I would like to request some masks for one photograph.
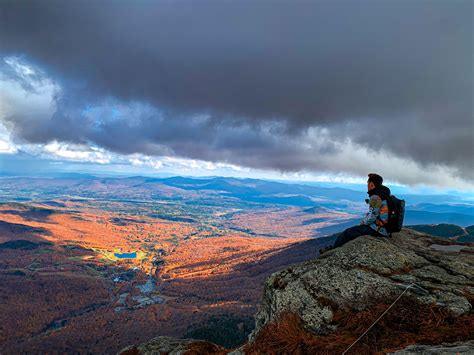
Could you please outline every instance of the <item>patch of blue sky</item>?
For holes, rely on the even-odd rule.
[[[144,117],[153,117],[156,119],[160,119],[161,115],[160,111],[146,103],[134,101],[128,102],[122,102],[114,98],[107,98],[98,103],[85,105],[80,112],[80,114],[89,120],[89,124],[94,128],[101,129],[108,124],[124,120],[129,127],[140,124]]]

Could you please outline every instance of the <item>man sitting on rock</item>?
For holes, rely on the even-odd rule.
[[[367,185],[368,183],[368,192],[369,198],[365,200],[369,205],[369,210],[366,215],[361,221],[359,225],[351,227],[342,232],[337,238],[333,246],[322,249],[320,253],[339,247],[352,240],[360,236],[365,235],[379,236],[388,237],[389,235],[385,227],[386,223],[388,222],[389,212],[387,201],[387,199],[390,195],[390,189],[382,184],[383,182],[383,178],[377,174],[372,173],[368,175]]]

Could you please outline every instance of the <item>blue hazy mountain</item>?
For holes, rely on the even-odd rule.
[[[168,177],[144,177],[140,176],[126,177],[94,176],[87,174],[64,174],[52,178],[14,177],[16,178],[1,178],[0,191],[5,199],[18,200],[39,199],[46,200],[58,196],[70,195],[75,197],[129,199],[138,200],[144,196],[154,199],[166,198],[197,205],[213,205],[238,203],[240,208],[275,206],[283,208],[286,206],[299,207],[311,213],[327,211],[342,211],[354,214],[355,221],[367,210],[364,200],[367,196],[366,192],[354,190],[344,187],[327,187],[267,180],[220,177],[195,178],[178,176]],[[466,226],[474,224],[474,203],[455,195],[403,194],[398,197],[405,198],[407,205],[405,225],[422,224],[448,223]],[[348,220],[341,222],[340,226],[329,226],[328,233],[337,232],[348,225]]]
[[[407,210],[405,216],[404,224],[407,225],[426,224],[447,223],[459,225],[465,227],[474,224],[474,215],[455,213],[442,212],[442,213],[423,211]]]
[[[474,243],[474,225],[463,227],[453,224],[442,223],[438,224],[426,224],[409,226],[408,228],[424,233],[432,235],[438,237],[454,239],[459,242],[470,243]]]
[[[420,203],[422,204],[412,205],[411,208],[418,211],[422,211],[442,213],[459,213],[463,214],[474,215],[474,206],[467,204],[444,204],[424,203]]]

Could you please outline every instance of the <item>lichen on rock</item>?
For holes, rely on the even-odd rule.
[[[461,252],[447,252],[429,247],[441,240],[404,228],[401,233],[395,233],[392,238],[365,236],[360,237],[311,261],[300,264],[272,275],[267,279],[264,290],[263,301],[256,316],[256,328],[251,338],[266,324],[276,320],[280,314],[290,311],[298,315],[307,329],[318,334],[326,334],[338,328],[333,321],[333,313],[335,309],[345,309],[357,311],[367,309],[376,301],[383,301],[393,300],[411,284],[406,296],[421,304],[433,304],[445,308],[456,317],[471,311],[472,305],[467,295],[473,294],[474,280],[474,260],[471,248],[463,248]]]

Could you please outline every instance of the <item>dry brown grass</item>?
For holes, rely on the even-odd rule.
[[[216,355],[223,355],[227,354],[227,351],[223,348],[212,343],[204,341],[196,341],[189,346],[187,351],[183,354],[190,355],[199,355],[203,354]]]
[[[422,305],[409,298],[403,298],[347,353],[352,354],[378,354],[403,348],[409,345],[417,343],[426,344],[439,344],[445,342],[453,342],[474,339],[474,313],[470,313],[456,318],[450,315],[445,309],[434,306]],[[325,336],[316,335],[306,330],[297,315],[289,313],[283,314],[278,321],[267,325],[259,332],[254,342],[246,346],[246,354],[326,354],[343,353],[390,305],[386,303],[377,303],[371,309],[356,313],[342,310],[335,311],[334,321],[338,326],[337,331]]]

